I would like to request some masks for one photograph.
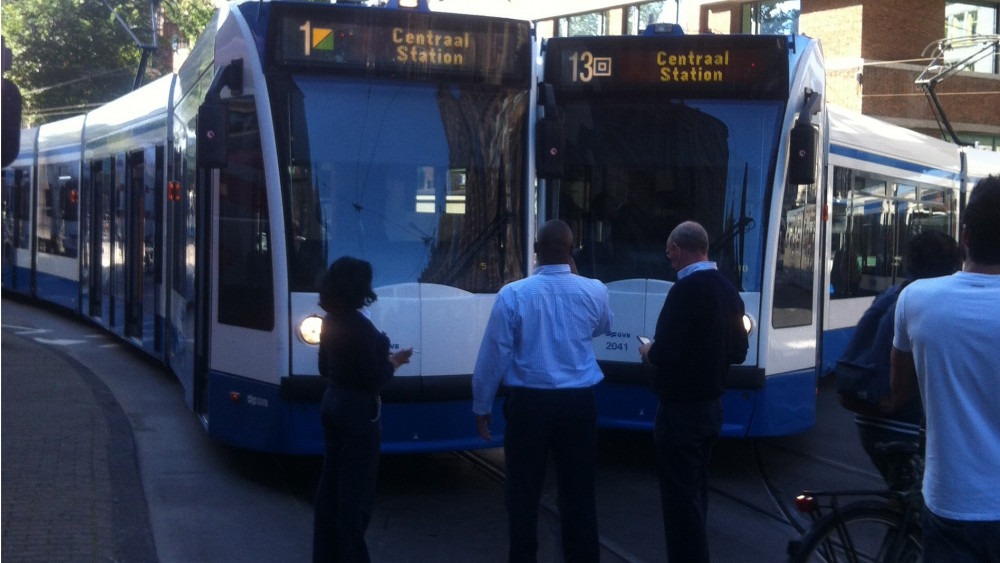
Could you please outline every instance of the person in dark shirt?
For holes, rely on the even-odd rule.
[[[709,561],[707,533],[707,466],[712,446],[721,433],[722,419],[721,395],[725,392],[725,379],[730,364],[744,362],[748,348],[748,336],[743,324],[744,306],[737,290],[707,258],[709,244],[707,232],[697,222],[687,221],[675,227],[667,241],[667,253],[678,279],[669,291],[657,321],[654,340],[638,349],[643,361],[655,367],[653,389],[659,400],[654,425],[654,433],[668,561],[689,563]]]
[[[908,241],[905,260],[907,278],[901,283],[889,288],[879,296],[861,318],[841,359],[870,368],[863,371],[866,377],[853,381],[838,374],[838,397],[841,405],[858,414],[855,418],[862,446],[891,489],[904,491],[909,489],[920,476],[916,470],[923,453],[901,453],[880,451],[877,447],[878,443],[900,442],[923,442],[924,413],[920,397],[916,394],[896,411],[891,413],[882,412],[880,402],[890,391],[890,359],[894,334],[894,321],[897,297],[902,290],[913,281],[950,275],[962,268],[962,254],[957,242],[949,234],[929,229]],[[874,396],[860,396],[856,386],[860,388]],[[870,393],[877,389],[882,393]]]
[[[313,562],[368,562],[370,558],[364,536],[373,510],[377,470],[381,443],[380,389],[390,381],[398,367],[409,362],[413,348],[389,353],[390,339],[372,324],[363,309],[378,298],[371,286],[373,278],[372,267],[368,262],[350,257],[342,257],[331,265],[321,283],[320,306],[328,313],[323,322],[319,350],[319,373],[329,381],[323,398],[321,415],[325,439],[325,455],[315,501],[313,555]]]

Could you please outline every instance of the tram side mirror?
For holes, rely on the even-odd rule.
[[[0,92],[0,104],[2,104],[0,116],[0,129],[2,129],[2,138],[0,138],[0,151],[2,151],[2,167],[6,167],[16,159],[19,153],[20,145],[20,135],[22,116],[22,98],[18,87],[5,77],[2,81],[2,92]]]
[[[796,185],[813,184],[816,180],[815,174],[817,161],[818,130],[809,123],[798,122],[791,130],[788,170],[788,183]]]
[[[565,145],[565,139],[562,125],[556,117],[544,117],[538,122],[536,132],[536,174],[539,179],[560,179],[563,174],[563,153]]]
[[[217,100],[206,100],[199,108],[197,120],[197,157],[199,165],[204,168],[221,168],[226,166],[228,153],[227,141],[228,121],[228,111],[224,103]]]

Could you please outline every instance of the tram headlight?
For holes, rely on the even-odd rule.
[[[306,343],[312,345],[319,345],[323,319],[319,316],[313,315],[304,319],[300,324],[298,330],[300,338]]]
[[[748,335],[754,327],[753,319],[747,314],[743,314],[743,325]]]

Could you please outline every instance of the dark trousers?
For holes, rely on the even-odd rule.
[[[1000,521],[959,521],[940,517],[925,509],[922,514],[923,532],[923,560],[927,563],[995,563],[1000,561]]]
[[[667,403],[660,401],[655,418],[654,436],[668,559],[670,563],[709,562],[707,525],[708,490],[707,467],[712,447],[721,432],[722,416],[721,401],[715,400],[696,403]]]
[[[325,457],[316,495],[314,521],[313,562],[369,562],[370,558],[364,536],[373,512],[381,438],[381,421],[378,417],[379,409],[376,396],[368,392],[331,388],[326,391],[323,399],[322,416],[326,446]]]
[[[864,449],[875,466],[891,490],[905,491],[917,484],[920,477],[918,468],[922,462],[923,453],[911,455],[879,451],[876,446],[881,443],[904,442],[922,442],[923,438],[918,435],[896,431],[891,428],[880,426],[878,419],[868,418],[856,419],[860,439]]]
[[[533,562],[537,560],[537,525],[539,504],[545,477],[549,453],[551,453],[556,474],[563,554],[567,563],[599,561],[595,488],[596,454],[596,405],[592,388],[548,390],[521,388],[511,388],[504,405],[506,428],[504,439],[506,467],[506,496],[509,524],[510,547],[509,558],[510,562]]]

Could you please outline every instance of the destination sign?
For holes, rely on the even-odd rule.
[[[295,5],[272,2],[271,44],[273,48],[273,61],[277,65],[335,69],[398,77],[429,78],[440,76],[465,77],[495,83],[513,80],[527,80],[530,73],[530,28],[527,22],[440,13],[420,13],[386,9],[315,4]]]
[[[788,95],[789,58],[786,37],[712,35],[655,37],[632,36],[580,38],[552,38],[548,43],[545,61],[545,81],[564,91],[598,91],[655,90],[686,97],[723,97],[783,99]]]

